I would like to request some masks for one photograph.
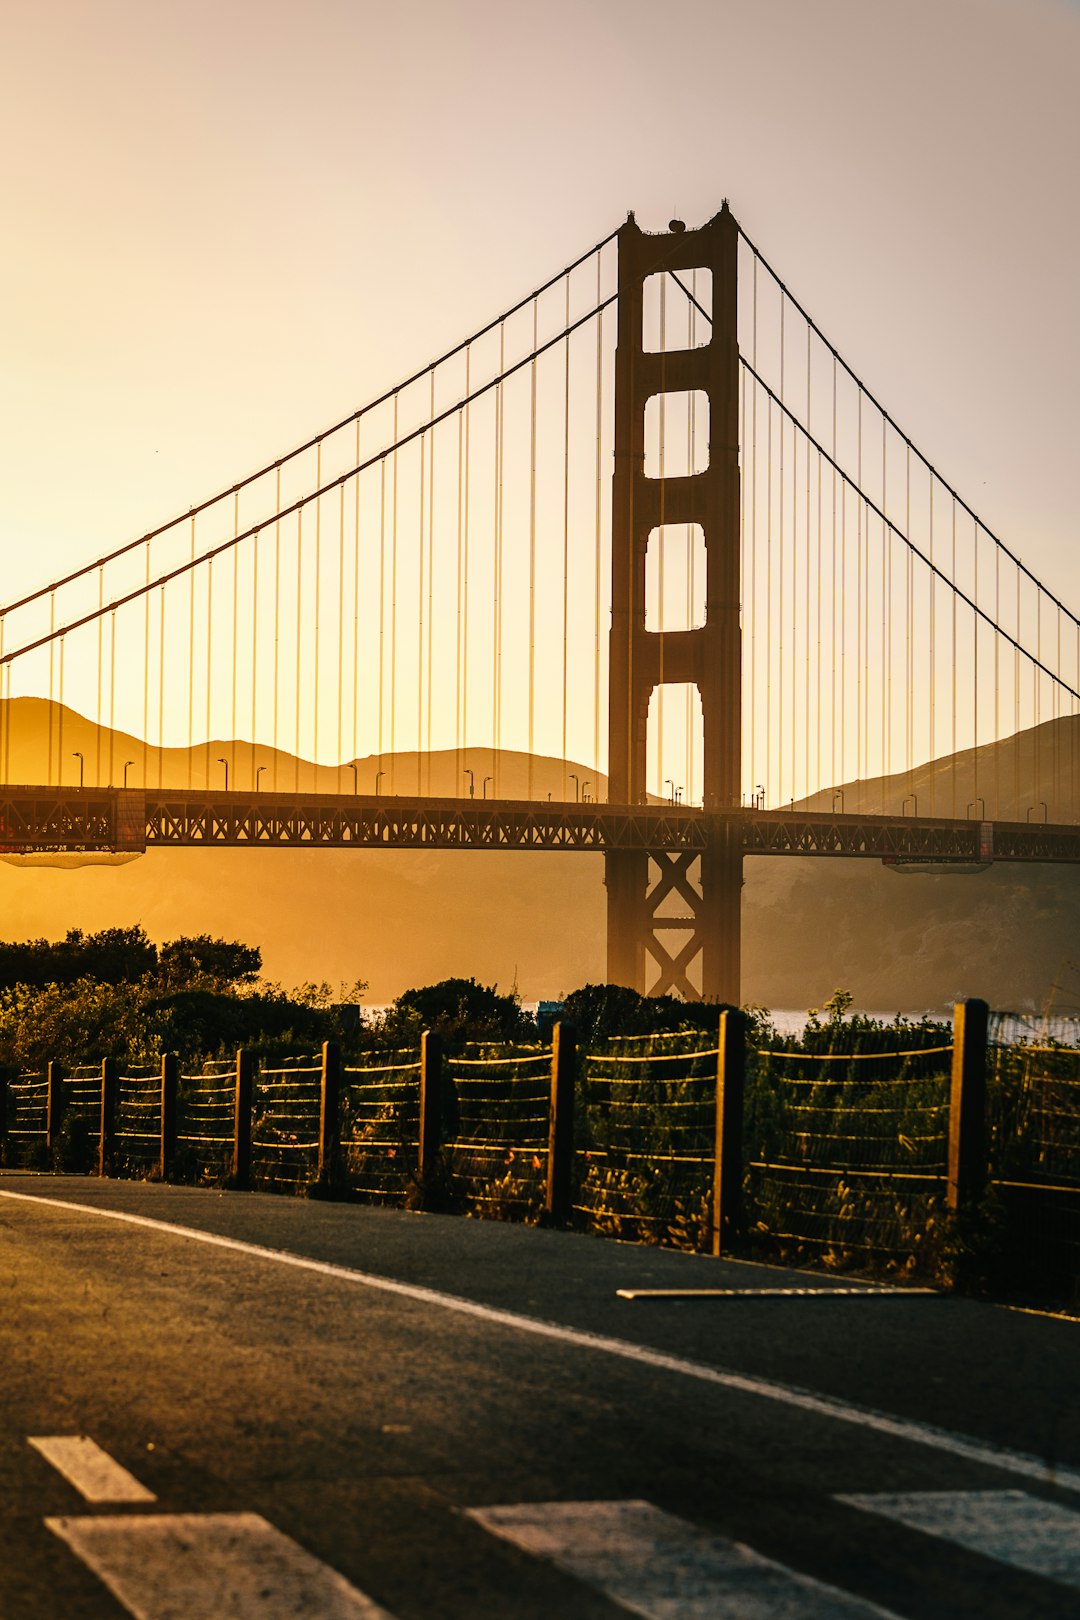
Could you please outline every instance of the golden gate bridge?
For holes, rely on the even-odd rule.
[[[629,220],[488,325],[355,413],[172,520],[10,603],[0,615],[0,847],[9,854],[138,852],[157,844],[593,851],[606,858],[609,978],[614,982],[739,1001],[739,895],[745,855],[851,856],[962,869],[995,861],[1080,860],[1080,621],[989,528],[877,400],[725,207],[705,226],[649,234]],[[454,792],[433,785],[432,760],[450,751]],[[562,793],[539,792],[541,760],[555,760]],[[512,750],[527,761],[513,795],[504,792]],[[93,747],[71,748],[77,718],[93,722]]]

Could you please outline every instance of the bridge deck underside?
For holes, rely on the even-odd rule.
[[[716,815],[672,806],[623,807],[604,804],[331,795],[217,793],[195,790],[176,792],[0,787],[0,854],[130,852],[157,845],[272,848],[319,847],[539,850],[602,853],[620,850],[699,852],[718,847],[729,824],[738,823],[743,855],[823,856],[971,864],[993,861],[1080,862],[1080,826],[976,821],[749,810]]]

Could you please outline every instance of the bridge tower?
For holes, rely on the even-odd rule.
[[[737,308],[737,225],[725,202],[720,213],[700,229],[646,235],[630,215],[619,233],[618,328],[615,374],[615,456],[612,513],[612,623],[610,636],[609,799],[612,803],[645,803],[648,712],[653,691],[667,683],[694,683],[701,697],[704,732],[704,812],[710,833],[702,854],[613,850],[606,855],[608,981],[644,990],[739,1003],[742,862],[740,817],[741,727],[740,523]],[[666,633],[646,629],[646,555],[651,531],[665,524],[701,524],[706,546],[706,616],[701,627]],[[659,353],[644,349],[644,284],[651,275],[697,269],[712,271],[712,339],[703,347]],[[709,466],[687,477],[645,477],[645,405],[652,395],[698,390],[709,397]],[[699,956],[700,993],[689,976]],[[659,972],[647,982],[647,954]]]

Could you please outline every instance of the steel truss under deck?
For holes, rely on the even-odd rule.
[[[712,812],[673,806],[620,807],[605,804],[315,794],[24,787],[0,787],[0,854],[138,852],[152,846],[496,849],[586,852],[635,851],[650,857],[662,873],[650,909],[684,890],[689,861],[734,845],[745,856],[825,856],[973,864],[995,861],[1080,862],[1080,826],[756,810]]]

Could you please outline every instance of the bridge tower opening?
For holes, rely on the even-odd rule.
[[[615,456],[612,503],[612,611],[609,696],[609,800],[630,805],[646,803],[648,715],[653,694],[660,685],[693,683],[700,694],[703,722],[703,813],[710,834],[701,854],[619,850],[606,853],[608,980],[652,993],[672,992],[738,1004],[740,996],[740,929],[742,841],[738,815],[741,777],[741,669],[737,286],[738,227],[725,202],[721,212],[700,229],[644,234],[631,214],[619,233],[618,330],[615,370]],[[665,524],[698,524],[705,535],[705,623],[679,632],[646,627],[646,559],[650,534]],[[644,337],[645,284],[651,276],[708,270],[712,294],[710,341],[676,350],[646,348]],[[660,475],[646,463],[646,421],[651,402],[663,394],[702,393],[708,400],[709,450],[706,466],[674,476]]]

